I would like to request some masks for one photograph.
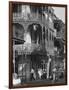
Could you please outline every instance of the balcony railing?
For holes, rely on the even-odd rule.
[[[43,23],[45,19],[42,20],[42,15],[35,13],[26,14],[26,15],[22,13],[13,13],[13,20],[23,20],[27,21],[25,20],[30,21],[28,20],[33,21],[41,21],[42,22],[43,20]]]

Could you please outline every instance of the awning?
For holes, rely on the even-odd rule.
[[[17,38],[13,38],[14,42],[16,45],[20,44],[24,44],[25,41],[22,39]]]

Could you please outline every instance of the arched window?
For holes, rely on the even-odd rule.
[[[40,24],[32,23],[34,24],[29,25],[28,30],[29,34],[30,32],[31,40],[32,42],[37,43],[38,42],[40,44],[42,40],[42,28]]]
[[[17,23],[13,23],[13,38],[22,39],[24,38],[24,28],[21,24]]]

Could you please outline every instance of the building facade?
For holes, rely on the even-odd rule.
[[[15,5],[14,3],[13,8],[13,54],[14,52],[13,59],[14,73],[16,72],[22,79],[24,76],[24,79],[29,80],[30,78],[31,67],[32,68],[34,68],[37,74],[37,72],[38,68],[42,68],[47,73],[49,71],[49,67],[47,71],[47,67],[48,67],[50,66],[46,64],[48,63],[49,65],[48,58],[49,55],[54,56],[54,37],[56,37],[56,29],[55,31],[53,20],[54,20],[53,16],[54,18],[54,11],[52,7],[43,6],[41,7],[29,5],[23,5],[17,4]],[[38,78],[37,76],[36,78]]]

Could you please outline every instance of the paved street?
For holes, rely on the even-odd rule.
[[[38,80],[34,81],[36,80],[30,81],[25,82],[28,84],[32,84],[30,83],[34,84],[36,83],[37,84],[55,84],[64,83],[64,79],[53,81],[54,80],[49,80],[45,79],[47,80]]]

